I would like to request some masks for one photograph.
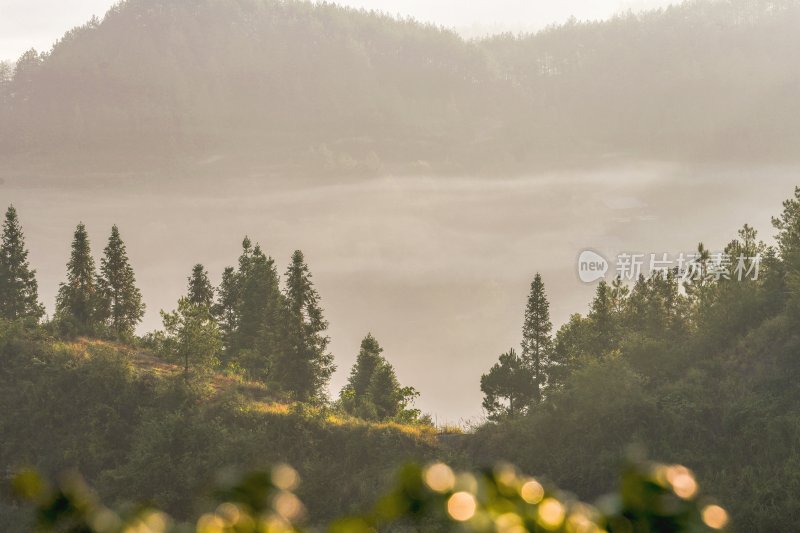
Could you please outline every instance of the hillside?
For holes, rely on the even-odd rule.
[[[798,43],[798,2],[762,0],[693,1],[664,10],[620,16],[605,22],[571,22],[532,35],[502,36],[482,41],[465,41],[452,32],[406,20],[324,4],[266,0],[165,2],[161,0],[126,0],[99,19],[70,31],[46,54],[30,52],[21,57],[11,78],[0,79],[0,152],[5,169],[19,170],[54,161],[84,169],[133,168],[168,162],[200,171],[206,166],[242,169],[262,175],[287,174],[469,173],[484,174],[523,172],[539,168],[626,159],[738,161],[795,161],[800,135],[796,121],[800,68],[792,58]]]
[[[298,495],[315,502],[313,520],[325,520],[342,513],[360,511],[385,485],[398,465],[411,460],[438,455],[433,428],[395,424],[374,424],[343,418],[321,409],[277,402],[262,387],[216,374],[208,380],[185,381],[179,369],[140,350],[108,342],[83,340],[72,342],[54,341],[38,334],[23,334],[6,328],[0,335],[0,434],[15,436],[0,443],[0,462],[9,473],[23,466],[33,466],[52,477],[68,468],[77,468],[109,503],[149,502],[182,518],[194,515],[207,501],[207,489],[223,467],[254,469],[285,461],[297,467],[305,483]],[[0,528],[4,531],[25,531],[27,513],[0,505]],[[336,460],[331,461],[331,450],[335,450]]]

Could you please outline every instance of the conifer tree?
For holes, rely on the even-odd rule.
[[[612,282],[610,295],[613,313],[622,314],[626,309],[627,299],[630,293],[629,287],[623,283],[621,276],[617,276]]]
[[[800,318],[800,186],[795,188],[793,197],[784,201],[781,215],[772,219],[772,223],[777,232],[776,238],[780,260],[780,268],[783,272],[781,281],[784,287],[779,287],[778,295],[782,292],[786,293],[786,302],[794,318]]]
[[[369,389],[369,385],[375,370],[383,359],[382,355],[383,349],[373,335],[370,332],[361,342],[359,353],[355,363],[351,370],[346,389],[350,390],[357,401],[366,397]]]
[[[241,349],[252,350],[255,344],[252,339],[248,339],[248,345],[243,347],[240,329],[243,306],[243,293],[245,284],[250,281],[250,274],[254,251],[252,242],[246,235],[242,242],[242,251],[238,260],[238,268],[232,267],[225,267],[217,294],[217,300],[214,305],[212,311],[219,324],[223,342],[223,356],[226,362],[232,359]]]
[[[95,263],[91,253],[90,243],[84,223],[79,223],[74,233],[70,258],[67,264],[67,280],[60,285],[56,308],[56,315],[62,324],[68,325],[74,333],[83,334],[93,334],[97,317],[96,308],[98,301],[96,278]]]
[[[340,393],[340,404],[346,412],[365,419],[382,420],[391,419],[408,422],[416,420],[420,414],[419,410],[409,408],[419,393],[412,387],[401,387],[391,364],[381,355],[383,351],[378,341],[369,333],[362,341],[356,362],[353,366],[347,384]]]
[[[228,267],[224,270],[213,309],[213,313],[218,322],[223,340],[223,358],[226,362],[238,357],[240,362],[257,377],[264,378],[270,374],[274,359],[282,348],[281,343],[283,336],[285,305],[273,259],[266,256],[258,245],[254,246],[249,238],[245,237],[242,242],[242,251],[238,260],[238,268]]]
[[[561,326],[555,336],[554,346],[548,371],[548,378],[547,389],[551,391],[561,389],[567,378],[586,360],[596,353],[594,344],[593,325],[589,319],[573,313],[567,323]]]
[[[280,289],[279,277],[273,259],[262,252],[259,245],[252,248],[245,246],[240,262],[239,280],[240,288],[240,301],[238,307],[238,324],[235,343],[238,350],[246,350],[257,353],[260,361],[251,361],[252,370],[259,372],[268,370],[272,361],[279,351],[283,325],[284,299]]]
[[[546,386],[548,368],[553,345],[552,336],[552,326],[549,313],[549,303],[546,297],[541,275],[537,273],[532,283],[525,312],[522,334],[522,361],[531,368],[533,395],[533,403],[541,402],[541,391]]]
[[[650,290],[651,286],[643,274],[640,274],[627,301],[625,318],[625,322],[628,328],[632,330],[641,332],[646,330],[649,320],[649,304],[651,300]]]
[[[102,258],[98,283],[100,302],[98,309],[99,317],[106,321],[114,335],[119,338],[126,338],[133,334],[134,329],[143,317],[145,308],[140,291],[137,287],[134,273],[128,259],[125,245],[120,236],[118,228],[114,225]]]
[[[375,418],[378,420],[385,420],[394,418],[401,412],[403,405],[403,392],[398,381],[394,368],[384,359],[378,365],[374,372],[368,388],[368,396],[375,410]]]
[[[234,336],[237,331],[240,301],[239,277],[234,267],[226,267],[223,272],[221,281],[217,294],[217,300],[213,307],[213,314],[219,324],[221,334],[223,341],[223,349],[227,359],[234,351]]]
[[[484,394],[483,406],[491,420],[498,420],[506,417],[515,418],[525,413],[532,401],[534,392],[530,385],[533,379],[531,370],[512,348],[506,353],[500,355],[499,360],[488,372],[481,377],[481,390]]]
[[[595,330],[595,354],[598,356],[602,355],[613,346],[615,338],[615,319],[611,294],[611,289],[605,281],[601,280],[597,287],[595,297],[592,303],[589,318],[592,322]]]
[[[242,252],[238,261],[238,272],[241,277],[247,277],[254,259],[254,253],[260,254],[260,246],[254,249],[252,242],[248,236],[245,236],[242,243]]]
[[[208,274],[203,265],[198,263],[194,266],[191,274],[188,278],[188,285],[187,298],[190,304],[200,306],[204,306],[210,309],[214,300],[214,289],[208,277]]]
[[[31,318],[37,320],[43,316],[44,308],[38,300],[38,286],[35,276],[35,270],[31,269],[28,260],[28,251],[25,246],[24,237],[16,209],[11,205],[7,210],[3,226],[2,239],[0,243],[0,317],[9,320],[15,320],[21,318]]]
[[[778,230],[776,237],[781,258],[793,269],[800,269],[800,186],[795,188],[793,197],[783,202],[783,211],[779,217],[773,217],[772,222],[774,228]]]
[[[321,397],[335,368],[332,355],[326,351],[330,339],[325,335],[328,324],[324,317],[319,301],[319,296],[311,280],[312,276],[306,263],[302,251],[298,250],[293,253],[291,263],[286,273],[286,303],[288,311],[287,337],[287,349],[278,361],[279,373],[280,378],[287,388],[296,394],[299,399],[308,400]]]

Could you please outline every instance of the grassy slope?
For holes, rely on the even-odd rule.
[[[73,342],[11,338],[0,330],[0,434],[15,436],[0,442],[0,464],[11,470],[22,465],[34,465],[49,476],[68,468],[77,468],[108,502],[149,501],[183,518],[204,507],[206,490],[214,476],[226,468],[263,468],[281,461],[295,465],[304,481],[298,494],[309,504],[312,520],[322,521],[341,514],[362,509],[390,482],[392,472],[405,461],[431,459],[443,455],[433,428],[392,423],[367,423],[323,409],[279,402],[261,385],[218,374],[205,381],[185,382],[179,367],[160,360],[147,351],[96,340],[80,339]],[[0,531],[12,528],[0,517]]]

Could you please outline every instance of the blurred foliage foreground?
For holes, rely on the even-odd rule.
[[[327,529],[333,533],[362,533],[381,530],[521,533],[526,532],[695,532],[724,529],[728,521],[727,511],[702,494],[692,472],[683,466],[658,464],[631,458],[624,467],[619,490],[589,505],[543,481],[522,475],[514,466],[503,464],[483,471],[458,473],[442,462],[422,467],[412,464],[401,469],[393,486],[368,514],[343,518],[333,522]],[[299,486],[299,474],[288,465],[278,465],[269,472],[255,472],[243,475],[227,472],[220,475],[213,493],[218,505],[215,510],[199,517],[195,523],[178,523],[162,511],[142,507],[125,511],[113,511],[101,503],[78,474],[66,474],[55,486],[49,486],[34,470],[22,471],[13,478],[13,492],[20,501],[34,504],[39,531],[120,533],[179,532],[218,533],[283,533],[319,530],[305,524],[306,508],[293,491]]]

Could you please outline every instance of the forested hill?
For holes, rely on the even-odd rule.
[[[281,170],[316,169],[346,173],[374,173],[389,170],[486,173],[524,171],[551,164],[615,157],[637,158],[772,161],[796,158],[800,137],[798,91],[800,87],[800,64],[795,60],[800,43],[800,3],[792,0],[738,0],[689,2],[676,7],[589,23],[575,21],[528,36],[501,36],[481,41],[465,41],[453,32],[411,21],[324,4],[262,0],[127,0],[105,15],[69,32],[47,53],[28,52],[12,67],[0,68],[0,155],[5,160],[27,154],[116,154],[123,162],[145,156],[195,159],[228,156]]]

